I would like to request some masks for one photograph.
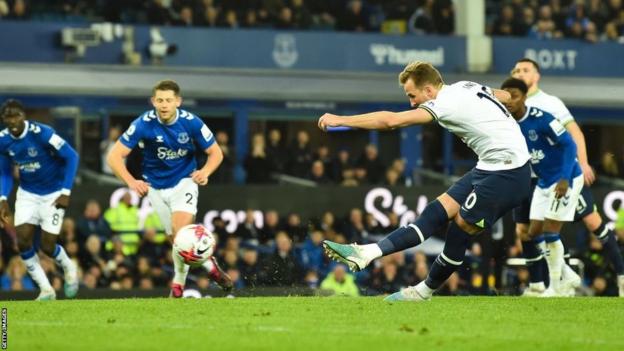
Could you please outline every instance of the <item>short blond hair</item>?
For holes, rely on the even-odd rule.
[[[410,79],[413,81],[416,87],[421,87],[426,84],[430,84],[436,87],[443,86],[444,82],[440,73],[434,66],[427,62],[419,61],[414,61],[409,63],[399,75],[399,82],[402,86]]]

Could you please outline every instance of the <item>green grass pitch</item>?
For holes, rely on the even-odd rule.
[[[195,299],[174,300],[170,299],[86,300],[45,302],[25,301],[0,301],[0,306],[7,309],[8,350],[253,350],[337,350],[341,351],[384,350],[550,350],[624,350],[624,298],[567,298],[535,299],[504,297],[437,297],[426,303],[386,303],[379,297],[355,298],[327,297],[273,297],[275,298]]]

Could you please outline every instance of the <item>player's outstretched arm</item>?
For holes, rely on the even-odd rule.
[[[502,103],[506,103],[507,102],[511,99],[511,95],[507,91],[498,89],[492,89],[493,93],[498,100]]]
[[[69,205],[69,197],[79,165],[79,154],[66,142],[57,150],[57,154],[65,160],[65,170],[63,183],[63,187],[61,191],[61,195],[56,199],[54,205],[60,208],[67,208]]]
[[[319,128],[325,131],[332,127],[348,127],[375,130],[382,130],[399,128],[416,124],[425,124],[431,122],[433,119],[432,115],[424,109],[416,109],[400,112],[381,111],[358,115],[346,116],[340,116],[327,113],[320,117],[318,124]]]
[[[136,191],[141,196],[147,195],[149,184],[141,180],[135,179],[129,172],[124,161],[130,153],[131,149],[122,144],[120,141],[117,141],[109,153],[106,160],[108,164],[113,171],[115,175],[126,183],[130,189]]]
[[[204,150],[208,157],[206,162],[202,168],[195,171],[190,175],[193,181],[200,185],[207,185],[209,176],[216,170],[223,160],[223,154],[221,149],[218,144],[219,143],[214,142],[211,146]]]
[[[593,170],[588,162],[588,158],[586,148],[586,144],[585,140],[584,135],[578,124],[574,121],[571,121],[564,125],[572,137],[572,138],[576,144],[577,157],[583,172],[585,183],[587,185],[591,185],[595,180],[595,175]]]

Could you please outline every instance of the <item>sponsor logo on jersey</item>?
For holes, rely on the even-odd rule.
[[[31,157],[36,157],[38,154],[37,149],[33,147],[29,147],[27,151],[28,155]]]
[[[549,124],[549,125],[553,131],[557,136],[560,136],[566,131],[564,126],[561,123],[554,119]]]
[[[208,141],[212,139],[213,138],[213,134],[212,133],[206,125],[203,125],[201,129],[202,136],[203,136],[206,141]]]
[[[537,164],[546,157],[543,151],[541,150],[532,149],[530,153],[531,159],[531,163],[533,164]]]
[[[179,133],[178,136],[177,141],[182,144],[184,144],[188,142],[189,141],[189,137],[187,133],[185,132],[181,133]]]
[[[159,147],[157,150],[157,157],[162,160],[171,160],[178,159],[184,157],[188,154],[188,150],[184,149],[172,150],[165,147]]]
[[[538,135],[536,131],[531,129],[531,130],[528,131],[528,136],[529,140],[533,141],[537,141],[538,139]]]
[[[30,162],[28,163],[24,163],[19,165],[19,169],[21,172],[32,173],[36,172],[37,170],[41,169],[41,166],[39,162]]]

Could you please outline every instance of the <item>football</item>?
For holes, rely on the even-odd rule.
[[[200,266],[207,260],[210,258],[214,251],[215,241],[213,234],[206,229],[202,224],[192,224],[183,227],[178,231],[174,240],[173,247],[174,252],[183,259],[186,264],[193,266]]]

